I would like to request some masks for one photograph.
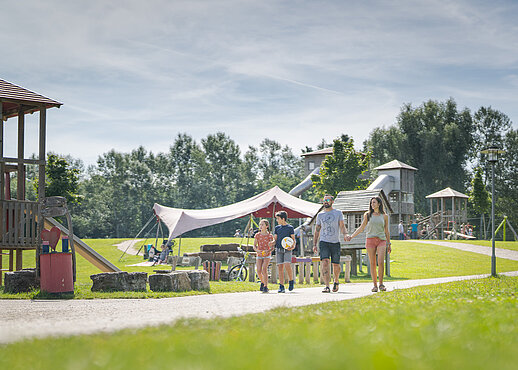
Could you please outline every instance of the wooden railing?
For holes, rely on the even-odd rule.
[[[37,221],[40,214],[40,206],[39,202],[8,200],[0,201],[0,249],[35,249],[39,241],[38,234]]]

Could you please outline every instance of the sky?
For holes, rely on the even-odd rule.
[[[402,106],[409,103],[416,107],[428,100],[444,101],[452,97],[460,109],[467,108],[474,112],[482,106],[490,106],[508,115],[516,129],[518,117],[518,1],[429,0],[421,1],[334,1],[158,0],[134,1],[0,0],[2,19],[0,23],[0,78],[63,103],[60,109],[49,109],[47,115],[47,150],[81,159],[88,165],[110,149],[126,153],[141,145],[154,153],[167,151],[179,133],[187,133],[198,141],[210,134],[223,131],[240,146],[243,154],[250,144],[256,146],[266,137],[291,147],[296,155],[306,146],[315,148],[323,138],[328,142],[342,134],[352,136],[358,149],[374,128],[394,125]],[[37,150],[38,113],[26,118],[26,157]],[[5,156],[16,156],[17,119],[11,118],[5,124]]]

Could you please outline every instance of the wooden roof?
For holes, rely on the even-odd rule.
[[[46,109],[53,107],[59,107],[63,104],[56,101],[1,79],[0,80],[0,100],[2,103],[2,115],[3,120],[18,115],[19,106],[24,106],[23,111],[25,114],[37,111],[42,107]]]
[[[375,170],[379,170],[398,169],[405,169],[417,171],[417,168],[411,166],[397,160],[392,161],[382,165],[375,168]]]
[[[343,212],[364,212],[369,210],[370,200],[374,197],[378,197],[382,198],[384,205],[386,213],[394,213],[387,198],[382,189],[374,189],[372,190],[367,190],[345,191],[340,192],[335,199],[333,207]]]
[[[449,187],[435,193],[426,196],[426,198],[450,198],[455,197],[460,198],[464,198],[468,199],[469,197],[468,196],[453,189]]]

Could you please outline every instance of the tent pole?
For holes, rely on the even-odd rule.
[[[181,244],[182,240],[182,236],[180,234],[179,238],[178,253],[178,258],[180,255]]]
[[[275,228],[275,213],[276,203],[273,204],[272,220],[272,232]]]
[[[133,241],[138,238],[138,237],[155,217],[154,214],[148,221],[145,225],[139,232],[135,237]],[[126,253],[129,248],[129,246],[133,244],[134,243],[128,245],[128,246],[119,259],[119,261],[120,263],[121,259]],[[137,256],[140,251],[140,248],[139,251],[138,250],[137,254]]]

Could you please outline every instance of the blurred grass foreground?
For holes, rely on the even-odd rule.
[[[363,298],[295,308],[279,308],[263,313],[223,319],[203,320],[199,319],[181,320],[170,326],[155,327],[139,330],[126,330],[110,334],[86,335],[67,338],[36,339],[0,346],[0,369],[93,369],[97,368],[132,369],[186,368],[191,369],[262,369],[266,368],[303,369],[328,369],[343,368],[368,369],[516,369],[518,354],[516,347],[518,340],[518,277],[500,277],[465,281],[380,293]]]

